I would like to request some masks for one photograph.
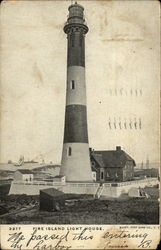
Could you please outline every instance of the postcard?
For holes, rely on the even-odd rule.
[[[6,0],[1,3],[1,70],[0,74],[1,82],[1,120],[0,133],[1,137],[0,164],[0,197],[1,249],[8,250],[98,249],[157,249],[160,239],[160,130],[160,8],[159,1],[141,0],[80,0],[76,1],[54,0],[19,0]]]

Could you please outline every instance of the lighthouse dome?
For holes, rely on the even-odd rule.
[[[69,10],[68,23],[84,23],[85,19],[84,21],[84,16],[83,12],[84,10],[83,6],[79,5],[76,1],[75,4],[70,5],[68,9]]]
[[[74,4],[70,5],[68,9],[69,13],[68,16],[66,24],[65,22],[64,31],[66,33],[70,33],[72,31],[73,33],[73,28],[76,28],[77,26],[77,30],[79,27],[83,33],[86,34],[88,32],[88,28],[86,23],[85,20],[84,14],[84,10],[83,6],[82,6],[76,2]]]

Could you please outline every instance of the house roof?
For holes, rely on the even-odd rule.
[[[99,153],[98,155],[98,153],[94,153],[93,156],[93,157],[98,164],[102,167],[105,167],[102,156],[103,155]]]
[[[127,161],[132,161],[135,167],[135,162],[127,153],[120,149],[120,150],[102,151],[93,151],[92,153],[92,157],[96,160],[100,167],[104,168],[107,167],[109,168],[114,167],[124,167]]]
[[[27,169],[18,169],[17,171],[21,172],[23,174],[33,174],[33,172]]]

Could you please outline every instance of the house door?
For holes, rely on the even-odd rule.
[[[100,172],[100,181],[104,181],[104,171],[102,169]]]

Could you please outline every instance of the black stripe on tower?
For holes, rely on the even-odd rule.
[[[87,115],[86,106],[82,105],[68,105],[67,107],[66,105],[65,122],[64,139],[64,143],[71,143],[75,142],[80,143],[88,143],[87,121]]]
[[[79,32],[73,32],[70,34],[68,34],[68,48],[67,65],[70,66],[81,66],[85,67],[85,41],[83,33]]]

